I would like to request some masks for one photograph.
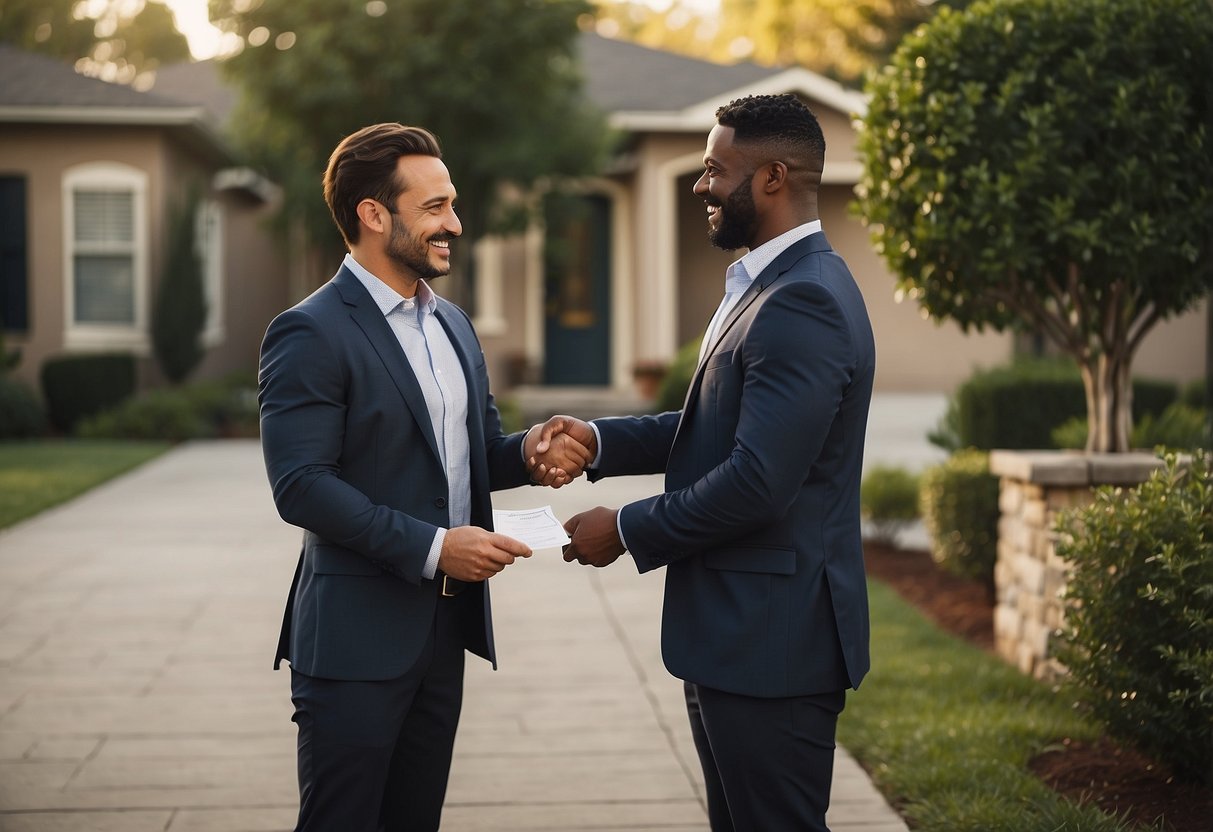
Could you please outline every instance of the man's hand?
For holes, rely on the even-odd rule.
[[[439,556],[437,568],[450,577],[467,582],[479,582],[493,576],[515,561],[519,557],[529,557],[533,553],[526,545],[512,538],[473,526],[463,526],[450,529],[446,533]]]
[[[533,482],[559,488],[582,474],[586,466],[593,461],[597,453],[596,435],[588,423],[573,417],[557,415],[541,425],[536,425],[531,428],[524,439],[524,453]]]
[[[602,567],[613,563],[625,550],[618,533],[617,520],[618,510],[601,507],[597,507],[571,517],[564,525],[564,529],[571,539],[571,543],[564,547],[563,553],[565,562],[576,561],[584,565]]]

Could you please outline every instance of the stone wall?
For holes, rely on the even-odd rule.
[[[1049,679],[1065,673],[1064,667],[1053,657],[1050,642],[1064,621],[1063,595],[1069,567],[1056,553],[1055,521],[1060,510],[1090,503],[1093,488],[1100,485],[1133,486],[1145,481],[1163,461],[1148,453],[1106,454],[1035,451],[993,451],[990,456],[990,471],[1000,478],[1000,516],[995,573],[996,603],[994,615],[995,649],[1002,657],[1037,678]]]

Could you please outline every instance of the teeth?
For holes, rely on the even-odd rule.
[[[445,248],[449,248],[449,241],[431,241],[431,245],[438,247]]]

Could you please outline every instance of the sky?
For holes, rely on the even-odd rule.
[[[223,34],[210,24],[207,13],[207,0],[162,0],[173,11],[179,29],[187,38],[192,54],[196,59],[201,60],[213,57],[224,50]],[[711,11],[718,7],[719,0],[683,0],[683,4],[694,11]],[[659,9],[669,6],[673,0],[643,0],[649,5]]]

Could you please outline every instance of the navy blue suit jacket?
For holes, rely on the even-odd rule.
[[[346,680],[380,680],[399,677],[416,662],[432,626],[437,593],[434,583],[420,576],[437,527],[449,527],[448,485],[423,393],[403,351],[380,310],[357,278],[344,266],[330,282],[271,322],[263,343],[259,378],[262,446],[275,502],[283,519],[305,530],[302,552],[288,600],[275,667],[285,658],[304,675]],[[459,308],[439,297],[436,314],[458,354],[467,383],[473,525],[492,528],[490,490],[518,486],[528,481],[521,450],[522,433],[505,437],[489,388],[484,356],[469,319]],[[468,650],[495,662],[488,585],[480,582],[466,589],[482,601],[464,605],[475,612],[467,627]]]
[[[760,697],[808,695],[858,686],[869,667],[869,623],[859,512],[862,453],[875,366],[873,334],[861,294],[844,262],[820,232],[793,244],[756,278],[725,319],[691,383],[682,412],[596,420],[602,440],[602,461],[591,477],[666,472],[665,493],[624,507],[619,525],[640,572],[667,567],[661,647],[666,667],[678,678],[726,691]]]

